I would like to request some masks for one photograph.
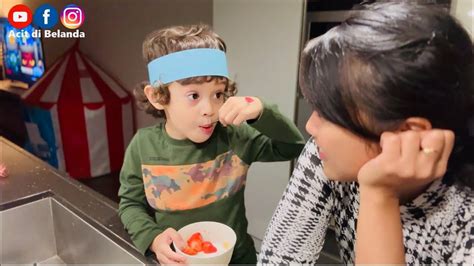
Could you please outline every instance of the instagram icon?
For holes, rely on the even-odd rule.
[[[76,5],[72,4],[70,4],[66,6],[65,7],[61,13],[60,19],[62,24],[67,28],[70,29],[76,29],[80,27],[83,23],[84,21],[84,13],[82,9]]]

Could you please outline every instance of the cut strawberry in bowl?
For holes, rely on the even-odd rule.
[[[188,246],[178,249],[175,248],[176,252],[186,257],[187,264],[191,265],[196,264],[229,264],[231,259],[236,240],[235,232],[228,226],[224,224],[216,222],[199,222],[183,226],[178,232]]]
[[[187,246],[183,248],[182,251],[183,252],[188,255],[195,255],[199,252],[194,249]]]
[[[190,255],[195,255],[201,251],[207,254],[213,253],[217,251],[216,247],[210,242],[208,241],[204,241],[201,234],[198,232],[199,233],[194,233],[187,241],[188,246],[183,249],[182,251],[187,254]]]
[[[210,242],[208,241],[204,241],[202,244],[202,251],[207,254],[213,253],[217,251],[216,247]]]
[[[202,236],[200,233],[194,233],[187,241],[188,246],[193,249],[197,251],[198,252],[202,251],[202,245],[203,241]]]
[[[196,241],[203,242],[203,239],[201,233],[197,232],[197,233],[192,234],[190,238],[188,240],[188,245],[190,241]]]

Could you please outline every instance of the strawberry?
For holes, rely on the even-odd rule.
[[[208,241],[204,241],[202,244],[202,251],[207,254],[216,252],[217,250],[216,248],[212,243]]]
[[[197,251],[198,252],[202,251],[202,246],[203,240],[202,235],[198,232],[199,233],[194,233],[187,241],[188,246],[193,249]]]
[[[190,255],[196,255],[198,252],[195,250],[187,246],[182,249],[183,253]]]

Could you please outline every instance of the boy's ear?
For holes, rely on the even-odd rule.
[[[402,131],[412,130],[417,131],[431,130],[432,129],[432,125],[430,121],[428,119],[420,117],[408,117],[400,126],[399,130]]]
[[[160,94],[156,91],[157,90],[150,85],[146,85],[144,89],[144,92],[148,100],[156,109],[160,110],[164,110],[164,106],[158,102],[159,97],[160,99]]]

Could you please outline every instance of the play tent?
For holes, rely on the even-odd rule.
[[[79,51],[76,44],[53,65],[37,83],[23,97],[27,106],[26,111],[27,129],[30,140],[30,147],[31,151],[57,168],[66,172],[74,178],[88,178],[102,175],[119,170],[122,164],[124,152],[134,133],[134,124],[132,100],[130,94],[105,72]]]

